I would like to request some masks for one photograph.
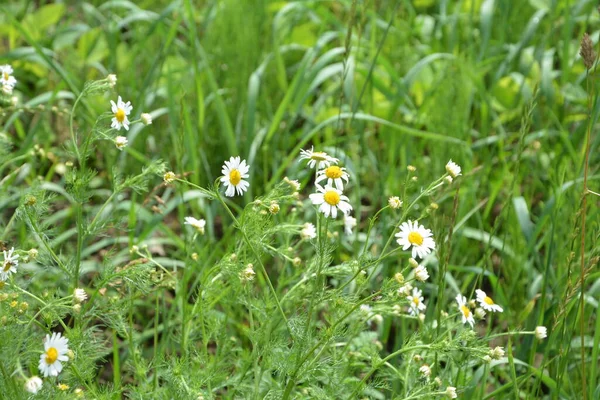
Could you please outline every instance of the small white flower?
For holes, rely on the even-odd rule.
[[[402,223],[399,228],[400,232],[396,233],[397,241],[398,244],[404,248],[401,249],[406,250],[412,247],[412,258],[418,257],[423,258],[428,255],[431,251],[435,249],[435,243],[430,230],[421,225],[416,221],[408,221]]]
[[[24,389],[28,392],[34,394],[36,394],[41,388],[43,384],[43,383],[42,379],[37,376],[32,376],[31,378],[27,379],[27,380],[24,385]]]
[[[445,182],[449,185],[453,182],[453,178],[450,176],[446,176],[444,179]]]
[[[357,223],[357,219],[353,217],[348,215],[344,215],[344,220],[345,234],[347,235],[351,235],[354,227],[356,227]]]
[[[431,374],[431,370],[429,366],[426,364],[425,364],[419,368],[419,372],[421,373],[423,377],[428,378],[429,378]]]
[[[173,182],[176,178],[176,174],[174,172],[170,171],[168,172],[166,172],[163,177],[164,181],[164,182],[168,184]]]
[[[152,124],[152,117],[150,114],[146,113],[142,113],[140,117],[142,122],[144,125],[148,125]]]
[[[0,82],[3,86],[4,87],[10,87],[12,93],[12,87],[13,89],[17,82],[16,79],[12,76],[13,70],[13,68],[9,65],[2,65],[4,66],[0,66]]]
[[[543,326],[537,326],[535,329],[535,335],[538,340],[542,340],[546,338],[547,336],[547,328]]]
[[[484,310],[490,312],[498,312],[502,313],[504,309],[500,306],[494,303],[494,301],[483,291],[479,289],[476,290],[476,295],[477,301]]]
[[[447,172],[452,178],[456,178],[457,176],[461,175],[461,168],[458,164],[454,163],[451,159],[445,166]]]
[[[419,265],[414,271],[416,279],[422,282],[426,281],[429,277],[428,271],[427,270],[425,266]]]
[[[56,376],[61,372],[63,367],[61,361],[64,362],[69,360],[67,354],[69,351],[67,338],[61,337],[61,333],[53,332],[52,336],[46,335],[44,346],[44,353],[40,356],[39,367],[40,370],[45,377],[52,376]]]
[[[114,140],[115,146],[116,146],[118,150],[122,150],[124,148],[128,145],[128,140],[126,137],[122,136],[117,136]]]
[[[413,288],[412,295],[406,297],[410,301],[409,308],[409,313],[414,316],[418,315],[421,311],[426,309],[426,306],[423,301],[424,301],[421,290],[417,288]]]
[[[115,86],[117,82],[117,76],[114,74],[109,74],[107,77],[107,79],[108,83],[111,88]]]
[[[393,209],[398,209],[402,207],[403,203],[397,196],[393,196],[388,199],[388,205]]]
[[[196,229],[200,234],[204,234],[205,233],[205,229],[206,221],[203,219],[197,219],[193,217],[185,217],[184,220],[185,220],[184,225],[189,225]]]
[[[242,281],[251,281],[253,280],[255,276],[255,272],[253,268],[253,264],[249,263],[243,271],[242,270],[241,277]]]
[[[413,290],[413,286],[409,283],[406,283],[398,289],[398,295],[403,297],[408,296],[410,296],[411,291]]]
[[[343,180],[348,184],[349,176],[345,168],[333,165],[317,172],[317,177],[315,181],[316,184],[326,179],[326,186],[331,186],[335,185],[336,189],[342,190],[344,189],[343,184],[344,186]]]
[[[315,238],[317,235],[315,226],[311,223],[305,223],[302,229],[300,234],[302,238],[302,239],[306,240]]]
[[[474,313],[475,317],[481,320],[485,318],[486,313],[484,309],[480,307],[477,307]]]
[[[84,289],[80,288],[76,288],[74,291],[73,296],[74,301],[77,303],[81,303],[85,301],[88,297]]]
[[[111,129],[112,128],[119,130],[123,127],[125,130],[129,130],[129,121],[127,117],[131,112],[133,108],[130,102],[124,103],[122,100],[121,96],[118,96],[118,100],[116,104],[111,99],[111,109],[114,116],[112,119]]]
[[[296,192],[300,190],[300,184],[298,180],[292,180],[287,177],[284,177],[284,181]]]
[[[455,387],[449,386],[448,386],[445,393],[447,397],[451,399],[455,399],[458,397],[457,394],[457,390]]]
[[[230,157],[230,161],[225,161],[221,171],[223,175],[220,180],[227,188],[225,194],[227,197],[231,197],[236,194],[241,195],[249,188],[249,182],[243,179],[245,178],[249,178],[249,166],[245,164],[247,160],[243,160],[239,157]]]
[[[18,262],[19,255],[14,254],[14,247],[7,252],[6,250],[3,251],[4,259],[0,273],[0,281],[6,281],[10,275],[17,272],[17,268],[19,261]]]
[[[464,324],[468,322],[472,329],[474,325],[474,321],[473,314],[469,308],[467,304],[467,302],[466,297],[461,295],[462,294],[458,294],[455,299],[458,304],[458,307],[462,317],[462,323]]]
[[[312,146],[310,150],[301,150],[300,160],[308,160],[308,167],[313,168],[316,166],[317,169],[322,169],[328,167],[332,164],[336,164],[340,161],[336,158],[332,157],[328,155],[324,152],[314,152]]]
[[[504,357],[505,353],[504,349],[501,347],[498,346],[493,349],[490,350],[489,355],[492,359],[498,360]]]
[[[338,207],[343,214],[347,214],[352,210],[352,206],[349,204],[349,200],[347,196],[343,195],[342,191],[329,186],[323,187],[317,185],[317,193],[309,195],[309,197],[313,204],[319,206],[319,211],[323,213],[327,217],[331,216],[331,217],[336,219]]]
[[[37,249],[33,248],[28,251],[28,256],[32,259],[36,259],[38,257],[39,253]]]

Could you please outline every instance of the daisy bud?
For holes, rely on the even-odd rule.
[[[38,250],[34,248],[33,248],[28,251],[28,256],[32,259],[36,259],[38,256]]]
[[[413,269],[418,267],[419,265],[419,263],[413,258],[409,258],[408,262],[409,264]]]
[[[454,163],[451,159],[445,166],[447,172],[452,178],[456,178],[457,176],[461,175],[461,168],[458,164]]]
[[[280,211],[280,207],[278,203],[276,201],[272,201],[269,207],[269,212],[272,214],[276,214]]]
[[[253,264],[249,263],[246,267],[242,272],[241,275],[241,279],[244,281],[251,281],[254,279],[255,273],[253,269]]]
[[[13,107],[18,105],[19,101],[19,98],[17,96],[13,96],[12,98],[11,96],[11,104]]]
[[[37,376],[33,376],[26,381],[24,385],[24,389],[28,392],[34,394],[36,394],[41,388],[43,384],[43,383],[42,379]]]
[[[470,308],[475,308],[477,304],[475,300],[469,300],[469,302],[468,303]]]
[[[26,311],[29,308],[29,304],[26,302],[21,302],[19,306],[19,311],[22,313]]]
[[[404,282],[404,277],[402,273],[399,272],[394,275],[394,279],[400,284],[403,284]]]
[[[83,397],[84,393],[83,389],[79,388],[77,388],[74,390],[74,394],[77,395],[75,396],[80,398]]]
[[[425,317],[425,314],[421,313],[418,316],[418,317],[421,323],[424,323],[425,319],[426,315]]]
[[[71,350],[70,349],[67,351],[67,355],[69,359],[70,360],[74,360],[75,358],[75,353]]]
[[[428,378],[429,378],[431,374],[431,370],[429,366],[426,364],[425,364],[419,368],[419,372],[421,373],[423,377]]]
[[[445,393],[448,398],[453,399],[457,398],[457,396],[456,387],[448,386]]]
[[[485,318],[486,313],[484,309],[479,307],[477,309],[476,307],[474,314],[476,318],[481,320]]]
[[[420,265],[415,270],[415,278],[420,281],[422,282],[426,281],[429,277],[428,271],[427,270],[424,266]]]
[[[108,83],[111,88],[115,86],[117,81],[117,76],[114,74],[109,74],[107,77],[107,79]]]
[[[2,302],[8,299],[8,294],[6,293],[0,293],[0,302]]]
[[[444,179],[444,180],[448,185],[452,184],[453,180],[454,179],[450,176],[446,176]]]
[[[142,122],[144,125],[148,125],[152,124],[152,117],[150,114],[146,113],[142,113],[140,117]]]
[[[198,252],[197,254],[196,252],[192,254],[191,257],[194,261],[197,261],[199,257]]]
[[[442,384],[442,380],[438,377],[437,377],[434,379],[434,383],[439,387],[441,387]]]
[[[421,356],[417,354],[413,356],[413,361],[417,363],[420,363],[422,360],[422,356]]]
[[[231,262],[235,262],[237,260],[237,256],[236,253],[232,253],[229,258],[229,259]]]
[[[397,196],[393,196],[388,199],[388,205],[393,209],[398,209],[402,206],[403,202]]]
[[[402,307],[400,305],[396,304],[395,304],[392,309],[393,313],[397,315],[401,315],[402,313]]]
[[[379,314],[377,314],[373,316],[372,319],[376,324],[381,325],[383,321],[383,317]]]
[[[414,176],[410,179],[414,182],[417,182],[418,181],[418,177],[416,176]]]
[[[537,326],[535,329],[535,335],[538,340],[542,340],[547,337],[547,328],[543,326]]]
[[[73,294],[73,298],[76,303],[81,303],[85,301],[88,297],[84,289],[78,288],[76,289],[75,289]]]
[[[134,254],[140,251],[139,246],[135,245],[133,245],[130,250],[131,255],[132,254]]]
[[[489,355],[487,355],[483,357],[483,361],[488,364],[491,363],[492,359]]]
[[[300,266],[302,262],[301,258],[297,257],[295,257],[292,262],[295,267],[296,267]]]
[[[174,172],[170,171],[168,172],[166,172],[163,177],[164,181],[164,182],[168,184],[173,182],[176,178],[176,176]]]
[[[414,172],[416,171],[416,167],[412,166],[413,165],[409,165],[408,164],[407,169],[409,172]]]
[[[5,95],[11,95],[13,92],[13,87],[9,85],[4,84],[2,87],[2,90]]]
[[[285,182],[292,188],[294,192],[298,192],[300,189],[300,182],[299,184],[298,180],[291,180],[287,177],[284,177],[284,182]]]
[[[73,311],[75,314],[79,314],[81,311],[81,304],[76,304],[74,305],[73,306]]]
[[[71,387],[63,383],[61,383],[57,385],[58,389],[62,391],[65,391],[69,389]]]
[[[68,167],[73,167],[73,165],[74,165],[72,161],[67,161],[66,163],[65,161],[65,166]]]
[[[444,318],[447,318],[449,314],[445,311],[442,310],[441,312],[441,316]]]
[[[128,145],[128,140],[126,137],[122,136],[117,136],[114,140],[115,146],[116,146],[118,150],[122,150],[124,148]]]
[[[413,288],[411,284],[409,283],[407,283],[398,289],[398,293],[401,297],[405,297],[410,295]]]
[[[489,356],[493,359],[498,360],[505,356],[505,352],[503,348],[499,346],[498,346],[491,350],[490,349]]]
[[[14,300],[10,302],[9,305],[11,308],[15,308],[18,304],[19,303],[15,300]]]
[[[437,203],[433,202],[430,204],[430,208],[433,210],[437,210],[439,207],[439,205]]]

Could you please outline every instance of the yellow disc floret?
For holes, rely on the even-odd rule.
[[[494,305],[495,304],[493,300],[488,296],[486,296],[483,300],[486,304],[490,305]]]
[[[332,179],[336,179],[341,177],[343,173],[342,169],[340,167],[336,166],[331,166],[327,168],[326,167],[325,173],[328,178]]]
[[[327,191],[324,195],[324,201],[330,205],[335,206],[340,202],[340,196],[337,192],[332,190],[333,191]]]
[[[49,364],[53,364],[58,358],[58,352],[56,348],[52,347],[50,347],[46,352],[46,363]]]
[[[126,115],[125,111],[121,108],[118,108],[115,114],[115,119],[116,117],[117,121],[122,123],[125,119]]]
[[[424,240],[423,236],[419,233],[415,231],[411,231],[408,236],[408,240],[411,244],[416,245],[422,245]]]
[[[229,174],[229,178],[232,185],[236,186],[240,183],[241,179],[241,174],[239,170],[237,169],[233,169]]]

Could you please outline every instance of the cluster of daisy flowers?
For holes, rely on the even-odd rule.
[[[111,112],[113,116],[111,120],[111,128],[119,131],[122,129],[129,130],[130,125],[134,122],[141,122],[145,125],[149,125],[152,124],[152,116],[147,113],[142,113],[139,120],[131,122],[128,117],[133,109],[133,107],[130,101],[124,102],[119,95],[116,103],[112,100],[110,101],[111,107]],[[114,138],[114,143],[118,150],[123,150],[128,144],[128,139],[124,136],[119,135]],[[108,78],[109,82],[116,82],[116,76],[110,74]]]

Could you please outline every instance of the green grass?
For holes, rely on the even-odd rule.
[[[585,31],[598,41],[600,16],[592,1],[495,1],[491,0],[271,1],[265,0],[32,2],[10,0],[0,5],[0,65],[9,64],[15,69],[17,106],[1,95],[0,128],[0,247],[19,252],[21,266],[0,291],[7,298],[0,302],[0,398],[26,398],[24,379],[39,374],[37,364],[46,332],[62,331],[75,354],[58,378],[48,378],[36,398],[73,398],[76,387],[84,390],[86,398],[339,398],[437,398],[451,385],[466,399],[595,399],[600,396],[598,303],[600,299],[598,195],[584,190],[600,193],[597,79],[596,67],[587,71],[578,52]],[[434,234],[438,250],[426,261],[431,279],[418,285],[428,305],[424,323],[393,311],[394,304],[407,305],[396,294],[394,273],[407,270],[409,254],[386,242],[401,220],[419,218]],[[338,157],[351,176],[347,194],[359,226],[347,236],[340,218],[326,222],[309,201],[315,173],[298,160],[300,150],[312,147]],[[128,147],[119,152],[110,139],[110,103],[119,96],[133,104],[132,121],[145,112],[153,114],[153,125],[131,124]],[[473,299],[476,288],[485,290],[505,311],[478,321],[473,332],[460,323],[453,298],[459,293]],[[250,164],[249,190],[242,197],[224,198],[222,188],[214,187],[224,161],[239,155]],[[449,158],[461,165],[463,176],[431,193],[422,191],[443,175]],[[86,82],[100,81],[113,72],[119,78],[115,89],[84,90]],[[206,233],[200,236],[183,224],[186,216],[206,219]],[[70,296],[74,288],[83,287],[90,297],[76,313]],[[488,364],[482,361],[489,347],[504,346],[507,356]],[[311,222],[320,230],[317,240],[299,240],[303,223]],[[401,196],[405,208],[379,212],[390,196]],[[298,200],[282,179],[286,176],[303,184]],[[252,262],[256,279],[245,283],[238,276]],[[366,324],[363,303],[383,318]],[[429,382],[418,377],[423,361],[433,368]],[[542,341],[527,333],[546,325],[549,337]],[[166,186],[161,179],[167,169],[180,179]],[[264,213],[272,200],[282,205],[279,214]],[[40,251],[37,259],[24,260],[31,247]],[[55,388],[58,381],[71,386],[65,393]]]

